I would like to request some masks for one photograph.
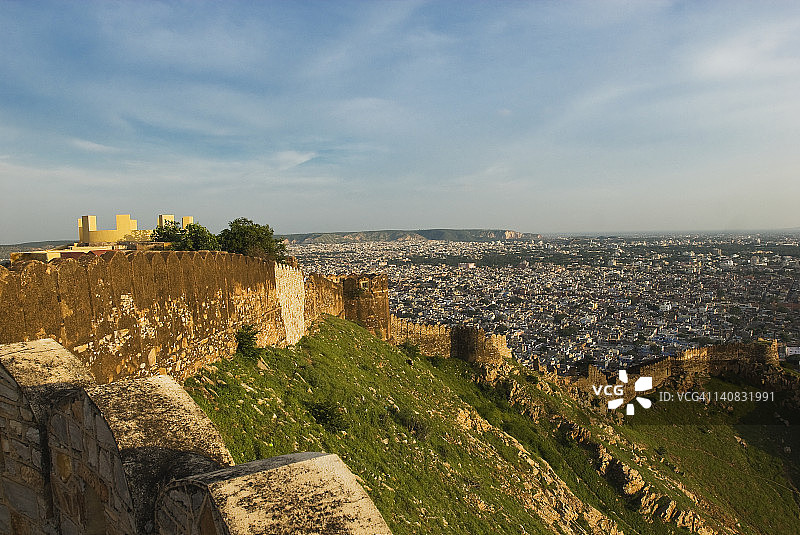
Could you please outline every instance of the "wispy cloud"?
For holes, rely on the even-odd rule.
[[[110,146],[92,142],[87,140],[74,138],[70,140],[71,145],[79,149],[84,150],[89,152],[104,153],[111,153],[118,152],[120,149]]]
[[[800,74],[800,24],[796,19],[748,28],[734,35],[727,36],[699,51],[694,59],[694,73],[701,79],[721,80],[742,79],[756,80],[761,79],[777,79]]]
[[[213,227],[241,214],[263,213],[272,226],[297,230],[368,227],[471,224],[468,217],[478,217],[489,226],[515,225],[522,230],[562,230],[596,228],[644,228],[643,217],[652,214],[649,228],[667,224],[688,189],[695,193],[683,206],[706,209],[701,217],[687,207],[681,213],[686,227],[722,227],[743,204],[752,201],[754,226],[796,226],[794,211],[767,209],[765,184],[780,203],[797,193],[800,133],[800,6],[794,2],[583,2],[463,3],[458,7],[436,2],[205,3],[103,2],[38,4],[8,2],[0,12],[0,154],[0,182],[4,186],[0,227],[30,240],[12,223],[43,203],[49,206],[40,228],[55,230],[81,212],[123,201],[127,210],[187,212]]]

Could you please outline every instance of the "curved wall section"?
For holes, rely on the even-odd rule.
[[[101,412],[81,388],[74,391],[52,408],[47,427],[52,464],[50,473],[55,510],[62,533],[81,535],[104,533],[108,535],[137,535],[134,517],[134,508],[118,448],[114,436]]]
[[[59,533],[52,500],[47,427],[50,406],[66,392],[75,387],[93,385],[94,381],[85,368],[74,356],[53,340],[45,339],[0,346],[0,533],[27,534],[34,535]]]
[[[54,532],[54,522],[52,516],[52,506],[46,486],[47,479],[43,464],[43,458],[39,425],[35,418],[28,401],[21,388],[1,363],[0,365],[0,517],[0,533],[21,533],[42,534]]]
[[[162,535],[249,535],[255,533],[286,535],[298,533],[345,533],[355,535],[378,535],[391,533],[380,513],[344,463],[337,455],[311,452],[284,455],[247,463],[175,481],[163,490],[156,505],[157,534]]]

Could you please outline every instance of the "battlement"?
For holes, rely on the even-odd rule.
[[[293,345],[304,335],[308,326],[321,314],[331,314],[357,322],[384,340],[390,335],[387,280],[385,276],[350,275],[337,280],[315,275],[304,276],[300,269],[258,258],[220,252],[110,251],[98,256],[89,253],[77,258],[60,258],[48,263],[33,261],[16,263],[10,271],[0,266],[0,344],[50,337],[77,355],[89,368],[99,384],[135,376],[168,375],[180,381],[193,374],[202,365],[233,354],[236,347],[235,332],[245,324],[257,328],[259,345]]]
[[[391,330],[395,342],[399,344],[407,341],[417,345],[423,354],[448,358],[457,358],[470,362],[489,364],[497,364],[511,358],[511,351],[508,347],[504,336],[498,335],[488,335],[480,328],[462,325],[451,327],[437,324],[431,325],[414,323],[391,315]]]
[[[787,381],[780,372],[777,341],[769,342],[741,343],[724,344],[686,350],[674,356],[670,356],[654,362],[628,368],[629,381],[624,386],[624,399],[630,399],[635,396],[633,385],[636,379],[643,376],[652,378],[653,390],[666,386],[682,389],[695,386],[696,382],[709,377],[735,377],[761,385],[768,385],[778,391],[797,387],[797,381]],[[610,377],[596,367],[589,365],[586,376],[572,381],[581,389],[588,392],[592,386],[618,383],[616,377]]]
[[[213,424],[177,382],[166,376],[128,379],[97,386],[83,363],[51,339],[0,345],[0,416],[4,425],[0,430],[5,445],[0,474],[0,533],[39,535],[62,533],[133,535],[188,535],[200,532],[204,535],[248,535],[256,531],[274,533],[320,532],[389,534],[389,528],[355,477],[337,456],[309,451],[236,465]]]
[[[364,326],[374,334],[384,340],[391,339],[391,327],[388,296],[388,277],[384,275],[349,275],[341,279],[342,285],[345,318],[350,319]]]

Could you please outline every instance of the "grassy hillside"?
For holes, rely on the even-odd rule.
[[[713,434],[667,426],[619,424],[605,416],[594,416],[547,379],[511,366],[499,380],[486,381],[482,372],[459,360],[424,357],[410,347],[403,351],[378,340],[355,324],[329,317],[292,349],[265,349],[210,365],[184,385],[217,426],[238,463],[297,451],[324,451],[338,454],[359,478],[396,535],[411,533],[591,533],[659,534],[688,533],[694,510],[710,533],[800,533],[796,496],[781,454],[749,437],[747,452],[733,462],[705,463],[702,470],[691,465],[704,462],[704,452],[713,447],[718,452],[740,446],[730,425]],[[623,465],[637,468],[646,487],[630,496],[617,476]],[[601,449],[614,459],[604,476]],[[772,506],[774,522],[764,523],[767,508]],[[651,499],[650,511],[643,504],[642,493]],[[749,480],[753,491],[741,492]],[[765,477],[775,484],[761,483]]]
[[[742,533],[800,533],[800,499],[795,482],[800,481],[800,433],[795,417],[775,403],[750,401],[734,403],[720,402],[707,404],[690,402],[676,403],[655,403],[651,411],[641,411],[619,428],[622,434],[643,447],[650,456],[645,465],[654,462],[689,489],[700,489],[707,509],[726,519]],[[761,390],[745,384],[728,382],[712,378],[703,387],[703,392],[757,392]],[[789,419],[795,420],[790,426]]]

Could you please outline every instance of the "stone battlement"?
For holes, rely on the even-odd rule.
[[[0,266],[0,344],[51,337],[78,356],[87,365],[99,384],[133,376],[168,375],[180,381],[193,374],[202,365],[230,355],[236,350],[235,332],[244,325],[256,326],[259,345],[290,345],[299,341],[312,321],[324,313],[352,319],[386,340],[389,335],[388,293],[385,277],[350,276],[334,281],[318,275],[305,276],[299,269],[254,257],[216,252],[127,252],[111,251],[100,256],[86,255],[77,259],[58,259],[48,263],[29,261],[18,264],[10,271]],[[361,280],[367,280],[367,291],[344,294],[348,285],[361,287]]]
[[[448,358],[458,358],[466,361],[487,364],[498,364],[511,358],[511,351],[508,347],[504,336],[492,334],[488,335],[480,328],[460,325],[453,327],[437,324],[433,325],[419,324],[391,315],[391,330],[395,342],[399,344],[407,341],[417,345],[423,354]]]
[[[310,452],[293,454],[237,465],[210,420],[176,381],[166,376],[131,378],[97,386],[84,364],[53,340],[45,339],[0,346],[0,437],[4,446],[0,452],[0,533],[35,535],[79,534],[94,535],[248,535],[252,533],[312,533],[389,534],[389,528],[353,474],[336,455]]]
[[[339,533],[390,533],[387,525],[348,469],[336,456],[307,452],[235,466],[216,429],[176,381],[182,381],[206,364],[234,354],[236,347],[235,333],[246,324],[258,329],[258,344],[278,346],[296,344],[319,315],[330,314],[357,322],[382,339],[419,343],[424,353],[493,364],[511,356],[504,339],[471,327],[419,326],[390,316],[386,275],[352,275],[328,278],[258,258],[218,252],[111,251],[98,256],[19,262],[10,270],[0,269],[0,533],[41,534],[198,534],[250,534],[256,525],[273,533],[323,532],[329,527]]]
[[[778,391],[796,389],[799,381],[787,377],[780,371],[777,340],[772,342],[734,343],[690,349],[648,364],[628,368],[629,381],[625,386],[625,400],[634,398],[633,384],[638,377],[652,377],[653,390],[665,386],[683,389],[695,386],[697,381],[710,377],[736,377],[760,385],[767,385]],[[571,380],[583,391],[590,391],[592,385],[614,384],[618,382],[616,377],[608,375],[596,367],[589,365],[587,376]]]

